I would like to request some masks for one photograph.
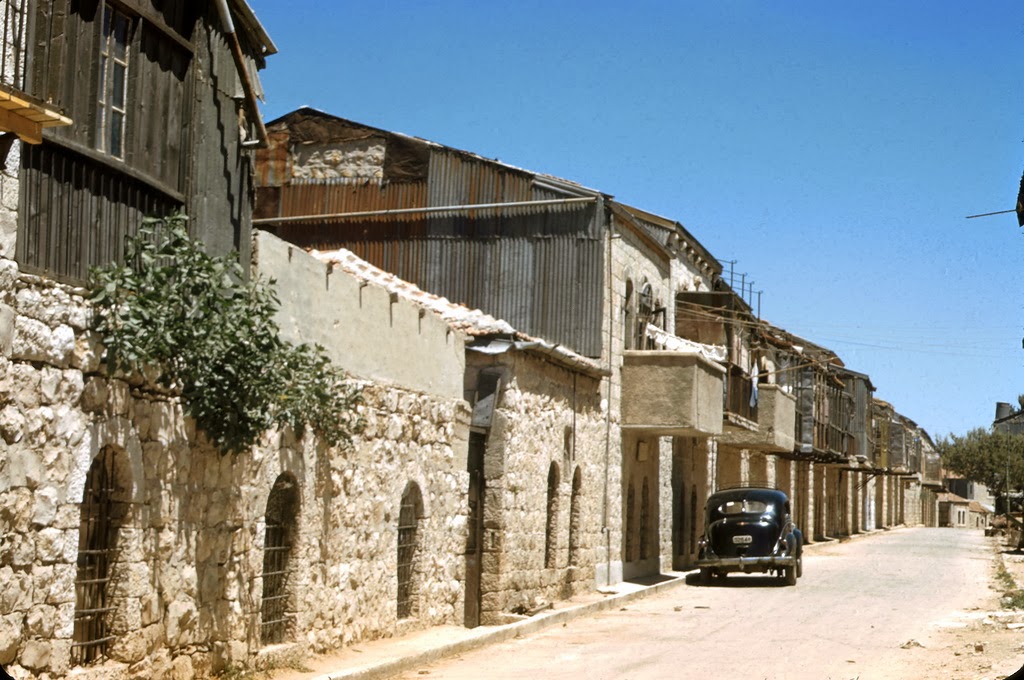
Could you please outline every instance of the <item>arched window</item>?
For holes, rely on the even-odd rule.
[[[642,560],[647,559],[649,555],[649,535],[650,502],[649,483],[648,478],[645,476],[642,483],[641,496],[640,521],[639,526],[639,558]]]
[[[637,349],[647,349],[648,345],[647,334],[647,324],[654,322],[654,311],[655,307],[654,302],[653,291],[650,283],[645,282],[642,287],[638,295],[637,307],[638,307],[636,330],[636,338],[633,345]]]
[[[633,561],[634,555],[636,520],[634,508],[635,508],[635,492],[633,480],[631,478],[627,487],[626,506],[626,512],[625,561]]]
[[[82,665],[103,658],[114,635],[109,628],[114,609],[109,584],[116,552],[119,529],[126,516],[128,506],[126,496],[128,485],[119,483],[118,475],[122,473],[116,450],[106,446],[93,461],[87,474],[81,509],[79,543],[75,589],[76,599],[71,655],[73,664]]]
[[[626,279],[625,293],[623,301],[623,335],[624,349],[629,350],[634,348],[635,331],[634,324],[634,318],[633,283],[631,279]]]
[[[582,487],[581,472],[580,468],[576,467],[573,477],[570,500],[569,539],[569,566],[575,566],[579,564],[581,548],[580,541],[580,533],[581,513],[580,496]]]
[[[557,463],[552,462],[549,467],[549,471],[547,483],[547,509],[545,535],[545,567],[552,568],[556,567],[558,523],[558,489],[560,481],[559,469]]]
[[[293,618],[289,614],[289,606],[292,600],[292,593],[290,579],[290,558],[295,538],[299,505],[299,492],[297,482],[291,474],[283,473],[277,477],[269,494],[266,508],[262,579],[261,622],[261,643],[266,645],[284,642],[293,635]]]
[[[419,521],[423,513],[422,495],[419,486],[414,482],[409,482],[402,495],[399,515],[397,545],[397,618],[404,619],[413,617],[418,613],[417,598],[417,576],[420,547]]]

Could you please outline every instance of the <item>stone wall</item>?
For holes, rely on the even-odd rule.
[[[502,386],[487,436],[484,463],[485,493],[481,619],[484,624],[508,621],[507,615],[529,611],[541,605],[593,589],[596,565],[604,557],[602,549],[603,503],[606,482],[607,436],[606,413],[601,409],[600,379],[575,372],[524,351],[512,351],[499,355],[468,354],[467,390],[473,390],[480,369],[503,370]],[[554,466],[557,477],[556,493],[552,505],[552,543],[548,545],[548,480]],[[579,487],[576,494],[577,511],[572,512],[574,476],[579,473]]]
[[[464,468],[469,409],[461,399],[365,381],[365,430],[348,449],[327,449],[310,436],[298,440],[290,431],[267,433],[250,452],[223,456],[208,446],[176,398],[140,381],[107,376],[100,362],[100,349],[87,328],[90,314],[83,291],[22,274],[11,258],[0,256],[0,434],[0,584],[0,663],[17,677],[60,677],[71,669],[82,502],[91,464],[102,453],[110,453],[114,468],[116,511],[107,631],[114,636],[103,662],[82,672],[82,677],[192,678],[233,667],[270,663],[276,655],[324,650],[417,627],[462,622],[467,473]],[[267,505],[271,488],[283,473],[297,485],[299,500],[288,565],[286,644],[267,646],[259,640]],[[400,622],[396,609],[397,531],[400,498],[410,481],[420,488],[413,614]]]

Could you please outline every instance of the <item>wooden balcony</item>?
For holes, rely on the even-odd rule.
[[[0,84],[0,131],[14,133],[25,143],[38,144],[42,142],[42,132],[44,128],[71,125],[72,120],[51,106],[37,102],[27,95],[6,85]]]
[[[795,397],[782,391],[777,385],[761,384],[758,391],[757,421],[739,422],[730,419],[717,439],[722,443],[734,447],[769,452],[784,452],[793,450],[795,441]]]
[[[624,430],[641,430],[649,434],[676,436],[709,436],[721,433],[723,414],[723,389],[724,367],[698,354],[653,350],[649,351],[627,351],[623,353],[621,413],[621,425]]]

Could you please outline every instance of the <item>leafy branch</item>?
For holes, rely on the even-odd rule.
[[[362,425],[355,408],[362,398],[359,389],[347,381],[343,371],[331,364],[322,347],[281,341],[274,315],[280,304],[270,280],[246,279],[236,256],[211,256],[188,234],[186,217],[177,215],[164,219],[146,219],[137,236],[126,240],[123,264],[113,264],[91,271],[92,302],[95,306],[94,324],[107,350],[108,371],[139,372],[152,367],[159,371],[158,383],[179,391],[188,414],[223,453],[249,449],[263,432],[272,427],[291,426],[299,435],[308,424],[330,445],[346,444]]]

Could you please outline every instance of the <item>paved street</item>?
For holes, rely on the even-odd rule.
[[[996,607],[994,593],[989,587],[992,571],[992,543],[977,531],[920,528],[895,530],[847,542],[813,546],[805,557],[804,576],[795,588],[779,587],[774,579],[757,576],[730,576],[724,585],[676,587],[665,595],[631,603],[624,609],[574,621],[567,625],[411,671],[401,678],[471,679],[585,678],[589,680],[639,678],[907,678],[936,677],[923,670],[936,664],[936,652],[951,644],[951,628],[962,625],[971,611]]]

